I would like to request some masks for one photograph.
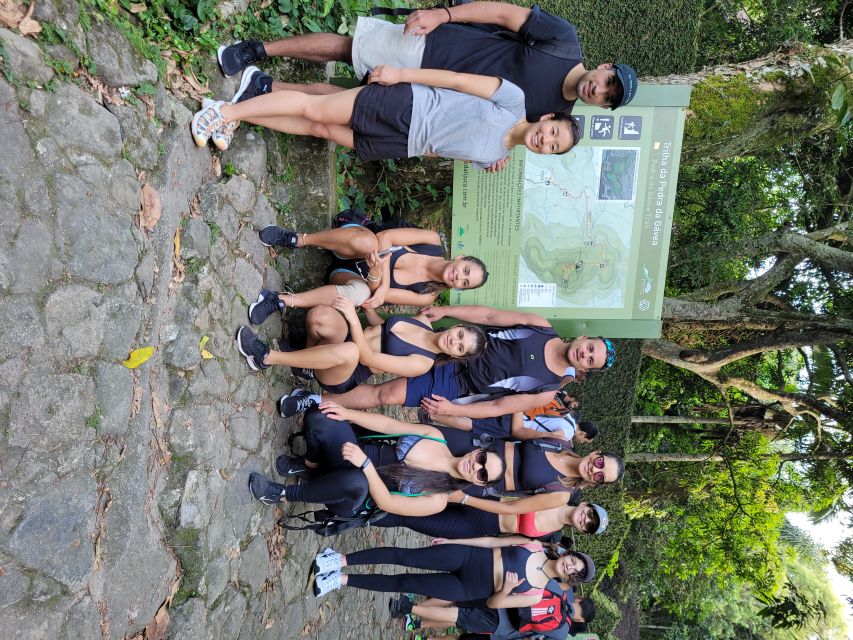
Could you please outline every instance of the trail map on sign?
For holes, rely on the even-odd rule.
[[[549,156],[527,153],[523,187],[524,191],[518,276],[518,307],[574,307],[619,308],[624,306],[629,271],[628,266],[636,196],[639,149],[586,147],[576,149],[570,154]]]

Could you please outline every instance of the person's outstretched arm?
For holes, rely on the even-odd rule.
[[[436,394],[422,398],[421,405],[424,410],[433,415],[465,416],[473,419],[490,418],[530,410],[545,404],[553,399],[555,391],[544,391],[539,393],[516,393],[503,396],[493,400],[486,400],[464,404],[458,404]]]
[[[565,492],[545,492],[527,497],[505,501],[498,501],[470,496],[465,501],[465,505],[487,512],[508,515],[514,515],[537,512],[563,506],[568,503],[572,492],[567,488]],[[458,498],[454,496],[453,500],[458,502]]]
[[[371,71],[368,82],[389,85],[401,83],[409,83],[426,85],[434,87],[450,89],[489,100],[500,87],[502,82],[500,78],[493,76],[485,76],[435,69],[422,69],[398,68],[385,65],[380,65]]]
[[[529,17],[531,9],[501,2],[470,2],[445,9],[441,8],[414,11],[408,18],[404,28],[404,34],[420,36],[426,35],[442,24],[453,22],[461,23],[465,22],[470,23],[495,24],[501,26],[510,31],[519,31]]]
[[[372,431],[385,434],[407,434],[441,438],[442,434],[439,430],[431,426],[418,423],[412,423],[394,419],[378,413],[366,412],[345,408],[333,402],[322,402],[319,408],[327,416],[335,420],[352,422]]]
[[[523,312],[500,310],[485,306],[471,305],[429,307],[419,310],[421,314],[425,315],[432,321],[445,317],[452,317],[466,322],[497,327],[509,327],[519,325],[526,325],[542,327],[551,327],[550,323],[543,317],[537,314]]]
[[[404,516],[415,516],[419,517],[433,515],[445,509],[447,504],[447,494],[431,494],[419,496],[409,496],[394,494],[390,492],[373,464],[367,461],[367,456],[359,446],[351,442],[343,443],[341,454],[343,458],[362,470],[367,478],[369,493],[379,509],[386,512]]]
[[[520,535],[511,535],[507,536],[485,536],[472,538],[456,539],[450,539],[438,537],[432,539],[432,545],[455,544],[485,548],[501,548],[523,544],[529,544],[532,542],[530,538]]]

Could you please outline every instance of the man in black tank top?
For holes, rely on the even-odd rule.
[[[613,366],[616,352],[608,339],[581,337],[566,343],[559,337],[546,319],[536,314],[501,310],[480,306],[428,307],[422,313],[434,321],[447,316],[471,323],[487,325],[489,340],[484,354],[478,358],[460,363],[447,363],[433,368],[430,372],[414,378],[400,378],[378,385],[363,384],[344,394],[323,394],[322,398],[314,397],[316,401],[332,401],[352,409],[364,409],[387,405],[420,406],[431,414],[488,418],[536,408],[550,401],[561,386],[575,379],[576,373]]]

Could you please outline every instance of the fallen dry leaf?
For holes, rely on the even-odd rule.
[[[15,0],[4,0],[0,5],[0,24],[9,28],[18,29],[21,34],[25,36],[41,32],[42,28],[39,23],[31,18],[35,7],[35,0],[33,0],[26,9],[24,4]]]
[[[162,203],[159,193],[147,182],[142,186],[141,193],[141,210],[139,216],[139,227],[144,230],[152,229],[158,222],[162,214]]]
[[[219,472],[220,477],[224,480],[227,481],[231,480],[233,478],[233,474],[229,473],[228,471],[224,469],[220,469]]]
[[[271,628],[275,625],[275,620],[273,619],[269,619],[271,620],[268,620],[265,626],[265,630],[267,630]]]
[[[185,279],[185,266],[180,256],[181,240],[179,227],[175,232],[174,241],[173,264],[172,279],[170,282],[168,290],[170,295]]]
[[[166,604],[164,603],[157,612],[151,622],[145,627],[145,636],[146,640],[165,640],[166,634],[170,619]]]
[[[154,347],[149,346],[133,350],[130,354],[128,359],[122,362],[123,365],[129,369],[135,369],[145,362],[156,352]]]
[[[241,555],[241,551],[239,547],[228,547],[225,554],[228,559],[238,559]]]
[[[217,177],[221,177],[222,173],[222,169],[220,160],[218,156],[212,156],[212,162],[213,174]]]
[[[147,5],[144,3],[130,3],[130,13],[135,14],[141,13],[147,10]]]

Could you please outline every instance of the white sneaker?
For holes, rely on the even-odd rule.
[[[341,568],[342,555],[331,548],[327,548],[315,556],[314,565],[314,570],[317,575],[325,574],[335,572],[340,572]]]
[[[343,586],[342,575],[338,570],[334,572],[317,575],[314,582],[313,590],[315,597],[321,597]]]

